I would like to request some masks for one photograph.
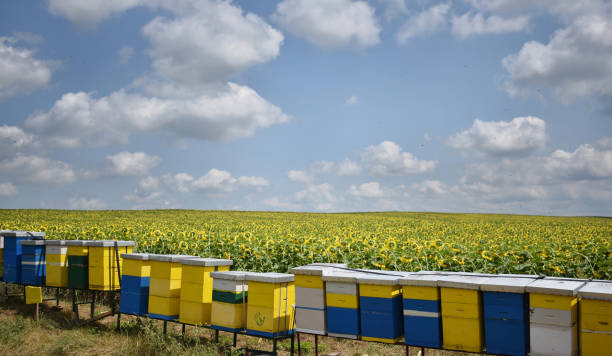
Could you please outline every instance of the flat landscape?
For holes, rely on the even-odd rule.
[[[285,272],[292,267],[317,262],[346,262],[350,267],[408,271],[432,270],[504,273],[539,274],[577,278],[612,279],[612,219],[593,217],[556,217],[509,215],[414,213],[367,213],[333,214],[174,210],[119,211],[20,210],[0,210],[0,229],[46,231],[48,239],[115,239],[137,241],[137,251],[155,253],[175,253],[233,259],[233,269],[254,271]]]

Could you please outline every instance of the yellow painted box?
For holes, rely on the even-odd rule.
[[[67,260],[68,256],[65,254],[46,254],[46,260],[47,264],[52,263],[54,263],[67,264]]]
[[[246,306],[241,303],[237,304],[213,301],[211,305],[211,324],[232,329],[243,329],[245,316]]]
[[[193,302],[181,299],[180,302],[180,313],[179,320],[184,323],[198,325],[206,325],[210,324],[211,314],[211,303]]]
[[[547,294],[533,293],[529,293],[529,303],[530,308],[542,308],[562,310],[572,310],[574,313],[577,309],[577,303],[578,301],[576,296],[555,295]]]
[[[609,281],[590,281],[578,290],[580,309],[580,338],[581,352],[582,356],[601,355],[612,356],[612,283]]]
[[[40,287],[26,286],[25,289],[25,294],[26,304],[33,304],[42,303],[42,288]]]
[[[150,278],[150,282],[149,293],[151,295],[162,297],[180,297],[181,291],[181,280],[171,280],[155,278]]]
[[[580,304],[580,330],[588,330],[606,332],[612,334],[612,301],[581,299]]]
[[[53,287],[68,287],[68,267],[51,266],[47,262],[46,271],[46,285]]]
[[[151,266],[148,260],[140,260],[125,258],[123,258],[123,262],[121,271],[123,276],[124,275],[138,277],[150,277]]]
[[[88,275],[89,273],[89,288],[93,290],[113,290],[120,289],[119,276],[118,269],[116,268],[109,269],[107,266],[89,266]]]
[[[321,276],[309,275],[303,275],[295,274],[295,287],[312,288],[323,289],[324,287],[324,283]]]
[[[285,335],[293,331],[293,306],[295,303],[295,295],[294,276],[290,274],[272,273],[254,273],[247,275],[248,287],[247,322],[247,333],[249,334],[270,337]]]
[[[430,300],[435,301],[440,299],[440,290],[436,287],[418,286],[404,285],[402,288],[403,299],[407,299]]]
[[[155,295],[149,295],[148,313],[155,317],[158,315],[171,317],[176,319],[179,315],[180,309],[180,301],[178,297],[174,297],[170,298],[154,296]]]
[[[211,303],[212,299],[212,293],[211,286],[208,288],[203,284],[194,283],[182,281],[181,286],[181,291],[180,296],[182,300],[193,302],[207,303]],[[207,290],[210,290],[211,293],[207,293]]]
[[[69,244],[67,252],[68,256],[88,256],[89,247],[85,246],[77,246],[71,245]],[[68,241],[67,243],[70,243],[74,241]],[[78,242],[82,242],[84,241],[80,241]]]
[[[612,334],[597,333],[587,332],[581,332],[581,356],[608,356],[612,355]]]

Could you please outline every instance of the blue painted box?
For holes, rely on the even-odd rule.
[[[360,327],[360,316],[359,309],[345,308],[327,306],[328,334],[352,336],[356,337],[361,334]]]
[[[442,275],[435,272],[428,273],[414,274],[400,279],[399,283],[402,285],[403,304],[404,342],[408,345],[436,348],[442,348],[442,324],[441,313],[440,292],[437,284]]]
[[[147,315],[148,311],[148,291],[146,294],[136,293],[127,292],[122,289],[120,297],[120,312],[122,313],[138,315]]]

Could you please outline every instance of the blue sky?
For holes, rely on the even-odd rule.
[[[212,1],[206,0],[53,0],[0,3],[0,208],[123,209],[170,208],[313,211],[317,212],[406,210],[411,211],[486,212],[558,215],[612,215],[612,64],[612,3],[604,1],[457,0],[453,1],[355,0]]]

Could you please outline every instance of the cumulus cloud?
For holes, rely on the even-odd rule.
[[[350,187],[348,193],[350,195],[361,198],[380,198],[384,196],[384,193],[380,186],[379,182],[367,182],[369,183],[364,183],[358,186],[352,185]]]
[[[144,178],[139,181],[138,186],[141,190],[146,191],[153,191],[158,189],[159,187],[159,183],[160,183],[158,178],[150,176],[149,176],[145,178]]]
[[[134,49],[128,46],[124,46],[118,51],[118,55],[120,64],[128,64],[130,61],[134,53]]]
[[[0,158],[4,158],[13,157],[18,152],[30,148],[35,145],[33,135],[24,132],[21,128],[14,126],[2,125],[0,128]]]
[[[2,161],[0,161],[0,176],[12,177],[19,181],[25,181],[44,184],[55,184],[70,183],[76,181],[76,176],[71,166],[67,163],[33,155],[27,155],[19,153],[13,158]]]
[[[107,203],[101,200],[97,199],[93,199],[85,197],[72,197],[68,202],[69,208],[77,210],[96,210],[107,209],[108,207]]]
[[[162,176],[162,181],[171,187],[173,190],[186,193],[199,191],[211,193],[228,193],[236,191],[241,187],[261,188],[269,186],[269,182],[263,177],[249,176],[241,176],[237,178],[233,177],[228,171],[212,168],[205,174],[197,178],[185,173],[178,173],[174,175],[166,175]]]
[[[270,207],[275,210],[289,211],[293,210],[293,211],[302,209],[301,208],[301,206],[292,202],[283,199],[277,196],[272,196],[274,197],[266,198],[262,201],[265,205]]]
[[[26,121],[26,127],[47,138],[50,145],[74,148],[84,144],[97,145],[117,143],[126,144],[131,134],[135,132],[169,132],[178,136],[206,140],[229,140],[252,136],[257,128],[269,126],[289,121],[290,117],[283,113],[281,109],[269,103],[250,88],[229,82],[223,91],[210,94],[202,94],[187,98],[166,98],[147,97],[120,90],[102,98],[95,98],[90,94],[82,92],[64,94],[49,111],[30,116]]]
[[[161,158],[157,156],[152,156],[142,152],[135,152],[133,153],[124,151],[113,155],[109,155],[105,158],[109,164],[111,174],[123,176],[140,176],[147,175],[151,169],[157,166],[161,162]]]
[[[285,0],[277,5],[276,11],[271,18],[282,27],[297,36],[304,38],[311,43],[323,48],[337,48],[350,47],[363,48],[376,45],[380,42],[379,36],[381,29],[373,7],[364,1],[344,0]]]
[[[554,32],[547,44],[533,40],[525,43],[518,53],[509,55],[501,61],[508,74],[507,91],[512,95],[532,93],[539,88],[550,88],[558,99],[566,103],[577,98],[592,95],[598,96],[608,103],[612,102],[612,67],[608,60],[612,55],[612,21],[612,3],[592,2],[576,2],[570,6],[575,10],[570,16],[565,11],[561,14],[568,18],[569,25]]]
[[[411,153],[402,151],[402,148],[394,142],[390,141],[383,141],[379,145],[366,147],[361,154],[361,158],[364,165],[370,174],[378,176],[397,176],[422,173],[433,171],[436,167],[438,161],[420,160]]]
[[[340,176],[353,176],[359,174],[362,170],[360,165],[356,162],[348,158],[345,158],[338,166],[338,170],[337,174]]]
[[[413,189],[416,189],[422,193],[435,194],[443,194],[447,193],[448,189],[445,183],[438,180],[426,180],[422,182],[411,185]]]
[[[55,63],[51,61],[46,61],[35,58],[35,52],[29,49],[19,48],[14,46],[16,41],[14,38],[0,37],[0,101],[9,97],[24,94],[29,94],[44,87],[49,83]]]
[[[225,80],[228,76],[254,65],[266,62],[277,57],[283,40],[283,35],[256,15],[251,13],[244,15],[241,9],[228,2],[204,2],[199,4],[194,13],[179,16],[175,18],[157,17],[143,28],[142,33],[152,42],[153,67],[164,77],[186,85],[198,85],[202,82]]]
[[[553,152],[546,162],[545,166],[548,171],[553,172],[559,176],[577,179],[587,179],[612,178],[612,150],[610,146],[601,148],[596,145],[584,144],[578,147],[574,152],[569,152],[562,150],[557,150]]]
[[[526,156],[539,149],[543,149],[547,141],[546,128],[546,124],[544,120],[536,117],[529,116],[527,117],[518,117],[509,122],[502,121],[494,122],[483,121],[475,119],[472,127],[449,138],[447,142],[450,146],[459,149],[472,149],[482,154],[494,156]]]
[[[80,28],[85,29],[91,28],[115,14],[119,14],[129,9],[144,3],[146,0],[91,0],[87,1],[73,0],[49,0],[48,10],[54,15],[64,17]]]
[[[3,182],[5,183],[0,183],[0,196],[13,196],[17,194],[18,190],[16,186],[12,183],[8,182]]]
[[[396,35],[397,41],[402,44],[406,42],[412,38],[432,34],[444,30],[448,22],[447,16],[450,9],[450,4],[438,4],[415,15],[406,20]]]
[[[504,18],[493,15],[486,17],[481,13],[475,13],[469,12],[459,16],[453,16],[452,21],[452,32],[460,38],[464,39],[468,37],[476,35],[495,34],[518,32],[522,32],[528,30],[529,20],[529,16],[523,15],[511,18]]]
[[[350,106],[354,105],[358,103],[358,99],[356,95],[355,97],[354,95],[350,97],[345,101],[345,105]]]
[[[294,182],[305,183],[310,183],[314,181],[314,179],[313,175],[303,170],[292,170],[288,171],[288,179]]]
[[[312,184],[308,185],[304,190],[295,193],[294,197],[297,202],[305,203],[311,205],[315,210],[322,211],[329,211],[333,209],[335,204],[340,200],[334,193],[334,187],[328,183],[323,183],[318,185]]]

